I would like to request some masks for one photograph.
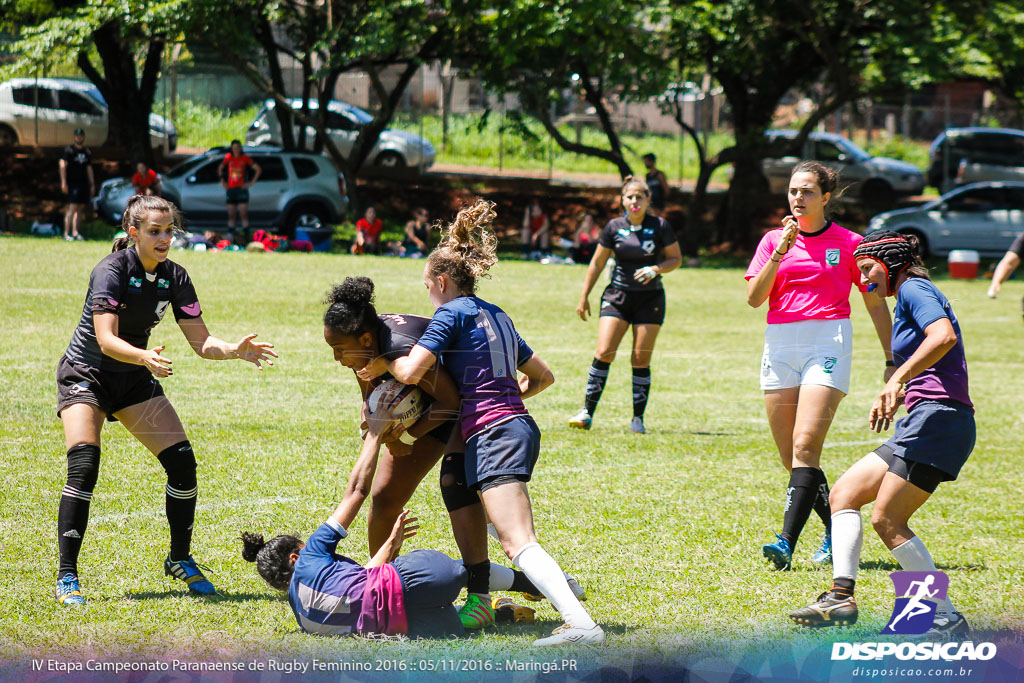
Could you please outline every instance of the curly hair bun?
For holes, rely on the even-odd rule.
[[[258,554],[266,544],[262,535],[250,532],[242,532],[240,539],[243,544],[242,556],[245,561],[250,562],[255,562]]]
[[[342,304],[352,309],[361,309],[373,303],[375,285],[369,277],[360,276],[356,277],[348,277],[340,284],[334,286],[325,299],[324,303],[330,306],[337,304]]]

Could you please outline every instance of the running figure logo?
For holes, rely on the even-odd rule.
[[[896,598],[891,619],[881,633],[886,634],[922,634],[932,627],[936,610],[936,599],[945,599],[947,595],[949,580],[945,573],[938,571],[933,572],[921,571],[891,572],[890,577],[894,584]]]

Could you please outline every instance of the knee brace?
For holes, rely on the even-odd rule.
[[[83,442],[72,447],[67,452],[67,468],[68,472],[67,483],[61,495],[88,501],[91,499],[98,477],[100,461],[100,446]]]
[[[196,460],[190,442],[186,440],[166,448],[157,456],[167,475],[167,495],[176,498],[184,499],[196,497],[197,493]]]
[[[440,471],[440,490],[446,509],[450,512],[478,503],[479,499],[476,493],[466,485],[466,480],[464,460],[464,453],[454,453],[443,456]]]

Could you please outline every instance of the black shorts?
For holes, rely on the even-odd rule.
[[[663,324],[665,316],[666,301],[664,289],[660,289],[645,291],[631,291],[608,285],[602,294],[600,308],[600,317],[604,316],[619,318],[631,324]]]
[[[124,372],[104,371],[95,367],[76,363],[63,356],[59,364],[57,374],[57,413],[58,417],[64,408],[77,403],[88,403],[96,406],[105,412],[109,421],[117,421],[113,414],[123,409],[164,395],[163,388],[147,369],[140,366],[139,370]]]
[[[235,188],[228,188],[226,194],[226,204],[249,204],[249,192],[247,188],[241,187],[237,187]]]
[[[451,419],[435,427],[422,436],[429,436],[444,445],[448,443],[450,437],[453,430],[458,427],[458,419]]]
[[[67,199],[69,204],[85,204],[89,203],[90,197],[90,186],[87,184],[69,184],[68,187]]]

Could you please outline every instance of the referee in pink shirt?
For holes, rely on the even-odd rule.
[[[822,446],[840,401],[849,391],[852,356],[852,332],[849,297],[854,284],[859,288],[883,349],[886,379],[894,371],[891,348],[892,321],[885,301],[866,293],[852,253],[863,238],[827,219],[825,211],[836,190],[838,175],[818,162],[803,161],[793,169],[787,194],[791,213],[783,219],[783,226],[764,235],[746,272],[748,305],[755,308],[768,301],[767,325],[760,377],[770,427],[783,465],[790,471],[784,510],[783,527],[775,542],[763,545],[763,554],[780,570],[790,569],[793,551],[812,510],[820,517],[827,531],[812,561],[823,563],[831,561],[831,516],[827,478],[819,466]]]

